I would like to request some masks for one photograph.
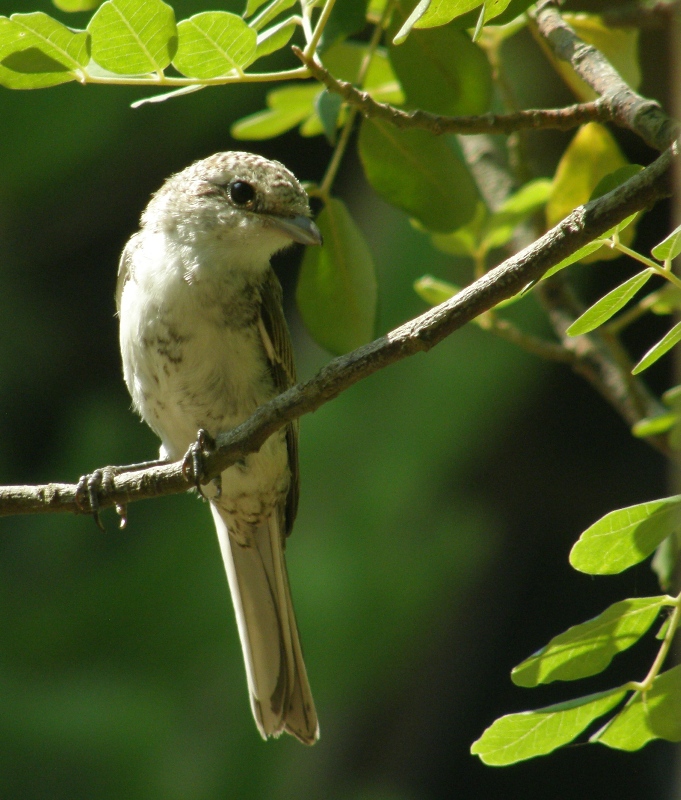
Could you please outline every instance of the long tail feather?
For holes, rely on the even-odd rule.
[[[211,505],[234,606],[245,663],[252,708],[256,723],[263,738],[279,735],[285,730],[307,744],[313,744],[319,736],[317,717],[305,669],[291,597],[278,518],[274,515],[256,529],[251,547],[238,544],[230,534],[220,509]]]

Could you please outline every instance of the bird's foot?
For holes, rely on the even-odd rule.
[[[81,476],[77,485],[75,499],[77,504],[83,512],[92,514],[96,524],[104,533],[105,529],[100,515],[101,505],[101,499],[114,489],[114,479],[117,472],[116,468],[110,467],[96,470],[92,473]],[[121,527],[125,525],[125,506],[116,505],[116,510],[122,518]]]
[[[216,447],[216,442],[205,429],[199,429],[196,441],[191,444],[184,458],[183,467],[183,473],[187,479],[192,481],[197,491],[204,499],[208,499],[204,493],[202,487],[205,475],[204,464],[204,457],[214,451]],[[221,492],[221,478],[219,476],[212,480],[217,489],[217,495],[210,499],[219,499]]]

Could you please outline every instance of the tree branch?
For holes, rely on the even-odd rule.
[[[609,109],[614,122],[635,132],[650,146],[663,151],[678,134],[678,126],[663,110],[657,102],[643,97],[628,86],[607,59],[593,46],[582,41],[560,15],[556,0],[539,0],[534,16],[537,31],[559,59],[569,62],[579,77],[589,85],[599,96],[600,101]]]
[[[681,4],[678,0],[657,0],[657,2],[650,3],[638,2],[629,2],[616,7],[607,9],[600,14],[603,21],[607,26],[623,27],[658,28],[671,24],[675,12]]]
[[[538,240],[477,280],[454,297],[374,341],[330,362],[313,378],[288,390],[261,407],[242,425],[218,437],[217,449],[204,458],[204,472],[206,481],[262,446],[269,436],[289,422],[317,409],[362,379],[406,357],[428,350],[483,312],[517,293],[530,282],[539,280],[548,269],[631,214],[641,210],[670,195],[672,167],[679,161],[679,143],[675,143],[648,167],[611,192],[577,209]],[[193,487],[193,479],[181,462],[116,474],[99,496],[100,507],[125,506],[131,502],[186,491]],[[49,484],[41,486],[3,487],[0,491],[0,516],[30,513],[60,512],[83,513],[86,509],[77,501],[76,484]]]
[[[317,80],[324,84],[328,90],[341,96],[346,102],[368,118],[376,118],[384,120],[399,128],[416,128],[426,130],[436,135],[448,133],[467,135],[476,134],[508,134],[521,130],[551,129],[569,130],[589,121],[611,122],[614,117],[610,106],[598,100],[593,102],[577,104],[562,109],[535,109],[506,114],[453,117],[436,115],[422,110],[407,111],[388,104],[375,101],[368,92],[359,90],[350,83],[336,79],[325,68],[294,46],[292,50]]]

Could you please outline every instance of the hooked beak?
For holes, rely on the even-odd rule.
[[[302,215],[298,215],[294,217],[285,217],[272,215],[268,217],[270,223],[288,236],[294,241],[306,245],[321,245],[323,241],[321,233],[315,223],[307,217]]]

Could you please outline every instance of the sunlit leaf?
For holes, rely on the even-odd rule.
[[[669,412],[640,420],[632,426],[632,434],[640,438],[658,435],[665,433],[671,429],[677,422],[679,418],[677,413]]]
[[[398,46],[405,41],[414,27],[423,28],[428,28],[445,25],[456,17],[482,5],[482,0],[420,0],[393,38],[393,43]]]
[[[98,7],[104,0],[52,0],[53,4],[62,11],[69,12],[79,12],[92,10]]]
[[[0,84],[17,89],[42,88],[73,80],[82,74],[82,69],[89,61],[88,35],[84,32],[76,33],[41,11],[27,14],[15,14],[9,19],[0,16]]]
[[[420,108],[440,115],[472,115],[485,113],[490,107],[493,86],[491,68],[484,52],[463,32],[449,27],[434,30],[414,32],[403,46],[389,48],[390,60],[405,93],[407,106],[411,108]]]
[[[607,514],[583,532],[570,552],[570,563],[577,570],[590,574],[616,574],[647,558],[666,537],[681,527],[681,496],[675,496],[616,510]]]
[[[92,38],[92,58],[103,68],[118,74],[142,74],[162,71],[170,63],[175,52],[177,34],[173,9],[161,0],[109,0],[102,4],[89,23],[88,30]]]
[[[623,167],[630,167],[611,134],[605,127],[597,123],[589,123],[580,128],[560,160],[553,181],[553,186],[546,208],[547,226],[552,227],[574,210],[578,206],[587,203],[601,180]],[[608,260],[619,257],[622,253],[608,247],[604,247],[583,259],[585,263],[601,260]],[[627,245],[631,243],[635,234],[633,228],[629,228],[621,234],[622,242]],[[606,233],[602,238],[608,238]]]
[[[661,261],[672,260],[681,253],[681,224],[661,242],[652,249],[652,256]]]
[[[626,305],[646,283],[653,274],[652,270],[646,269],[627,280],[608,293],[589,308],[576,320],[569,327],[566,332],[570,336],[578,336],[589,332],[600,326]]]
[[[626,691],[618,688],[532,711],[507,715],[496,720],[471,747],[471,753],[478,756],[486,765],[502,766],[546,754],[571,741],[582,732],[596,719],[614,708],[625,697]]]
[[[286,20],[258,34],[255,54],[253,61],[277,51],[286,46],[292,37],[295,31],[297,26],[295,21]]]
[[[255,113],[234,123],[231,129],[231,135],[236,139],[264,140],[277,136],[289,130],[299,124],[309,116],[314,106],[315,99],[322,90],[318,84],[294,84],[268,93],[267,98],[268,110]]]
[[[253,61],[256,53],[257,33],[247,25],[241,17],[227,12],[217,11],[201,12],[177,24],[178,44],[173,64],[180,72],[188,77],[207,79],[226,75],[232,72],[240,72]]]
[[[282,13],[292,7],[298,0],[272,0],[272,2],[255,18],[249,22],[249,26],[257,31],[261,30]]]
[[[542,208],[546,203],[552,188],[552,181],[542,178],[529,182],[505,200],[498,210],[491,215],[486,223],[483,238],[483,247],[488,250],[505,245],[512,237],[514,232],[523,221]]]
[[[301,269],[296,292],[297,304],[306,327],[317,342],[335,355],[347,352],[371,340],[374,335],[377,294],[377,287],[373,259],[364,237],[341,200],[333,198],[329,200],[316,221],[324,239],[323,248],[307,248]]]
[[[455,153],[446,139],[433,137],[427,131],[413,130],[400,130],[382,121],[364,119],[360,128],[359,151],[365,173],[372,186],[384,199],[417,219],[426,229],[436,232],[452,231],[469,221],[475,212],[479,196],[477,188],[464,163]]]
[[[627,599],[614,604],[597,617],[575,626],[555,637],[543,648],[514,668],[511,674],[513,682],[518,686],[531,687],[557,680],[573,680],[597,674],[605,669],[616,654],[630,648],[648,630],[656,618],[661,607],[670,602],[670,597],[654,597]]]
[[[681,715],[678,710],[681,706],[681,664],[657,676],[653,682],[651,689],[643,695],[638,692],[618,715],[591,739],[615,749],[630,751],[638,750],[651,740],[660,738],[675,742],[681,741]]]
[[[550,268],[544,275],[542,279],[547,279],[561,270],[575,263],[583,260],[588,256],[603,247],[601,241],[597,240],[580,248],[571,255],[562,260],[557,264]]]
[[[414,282],[413,286],[416,293],[427,303],[432,306],[436,306],[449,299],[460,291],[460,288],[455,285],[435,278],[429,275],[425,275]]]
[[[675,345],[681,340],[681,322],[679,322],[658,342],[649,350],[632,370],[632,374],[636,375],[648,368],[671,349]]]
[[[246,9],[244,13],[244,17],[248,18],[254,14],[259,8],[267,2],[267,0],[247,0],[247,4]]]

